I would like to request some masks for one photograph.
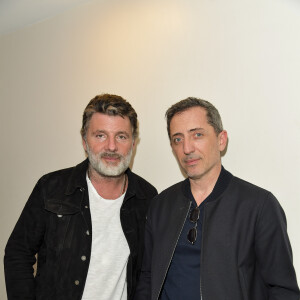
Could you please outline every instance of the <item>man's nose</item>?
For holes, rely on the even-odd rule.
[[[193,153],[195,149],[194,146],[193,142],[190,139],[186,138],[188,139],[184,139],[183,144],[183,148],[184,154],[189,155],[187,154]]]
[[[108,137],[107,140],[107,150],[111,151],[112,152],[118,151],[117,150],[117,143],[114,137]]]

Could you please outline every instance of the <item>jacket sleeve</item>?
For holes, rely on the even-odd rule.
[[[286,218],[284,212],[276,198],[270,193],[268,193],[260,212],[257,222],[255,240],[255,249],[257,258],[263,279],[269,289],[269,300],[300,300],[300,295],[297,283],[295,271],[293,266],[291,245],[290,244],[287,232]]]
[[[35,256],[38,252],[39,248],[42,243],[45,231],[45,212],[43,206],[41,187],[40,181],[35,187],[29,198],[13,231],[8,241],[5,249],[4,266],[6,285],[8,300],[14,300],[18,299],[27,300],[35,300],[35,286],[33,265],[35,264],[36,260]]]
[[[151,271],[152,251],[153,245],[152,238],[150,222],[149,217],[147,217],[145,227],[145,246],[142,265],[141,272],[137,286],[135,295],[134,300],[150,300],[151,298]]]

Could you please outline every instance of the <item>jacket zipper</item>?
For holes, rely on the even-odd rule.
[[[203,216],[202,233],[201,248],[201,252],[200,263],[201,261],[200,268],[201,268],[200,271],[200,299],[203,300],[202,291],[202,274],[201,270],[203,270],[203,247],[204,237],[205,221],[205,206],[204,204],[203,211]]]
[[[166,269],[166,271],[161,284],[158,295],[156,299],[158,300],[159,298],[159,296],[162,290],[163,285],[165,281],[167,273],[171,263],[176,247],[180,236],[185,223],[185,221],[187,217],[190,210],[190,209],[192,202],[190,201],[188,209],[185,216],[184,221],[182,225],[178,236],[174,247],[172,251],[172,254],[169,261],[168,266]],[[200,280],[200,296],[201,294],[201,278]]]

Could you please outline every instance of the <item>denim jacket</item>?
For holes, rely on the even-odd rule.
[[[89,200],[86,179],[86,173],[88,166],[88,159],[74,167],[61,170],[44,175],[35,186],[11,235],[6,246],[4,259],[5,275],[8,300],[23,299],[50,300],[80,300],[82,296],[89,266],[91,252],[92,234],[91,214],[89,208]],[[132,300],[138,276],[140,272],[143,248],[145,217],[150,201],[157,193],[156,189],[142,178],[128,170],[126,172],[128,176],[128,188],[120,211],[121,224],[130,249],[127,271],[128,298]],[[33,275],[33,266],[37,259],[37,269],[36,276]]]

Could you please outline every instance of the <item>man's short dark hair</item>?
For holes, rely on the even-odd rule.
[[[135,138],[137,135],[137,115],[135,111],[128,101],[127,101],[120,96],[109,94],[102,94],[98,95],[89,102],[85,109],[83,114],[82,123],[81,134],[83,139],[85,139],[87,130],[88,130],[89,122],[92,117],[93,113],[102,113],[107,115],[114,116],[128,117],[130,121],[132,128],[133,137]]]
[[[205,100],[193,97],[189,97],[185,99],[178,102],[173,105],[166,111],[167,129],[169,137],[170,139],[170,123],[173,117],[177,114],[187,110],[188,109],[194,107],[201,107],[205,109],[206,110],[207,120],[209,124],[213,127],[217,135],[221,132],[223,131],[223,127],[221,118],[219,113],[217,109],[209,102]]]

